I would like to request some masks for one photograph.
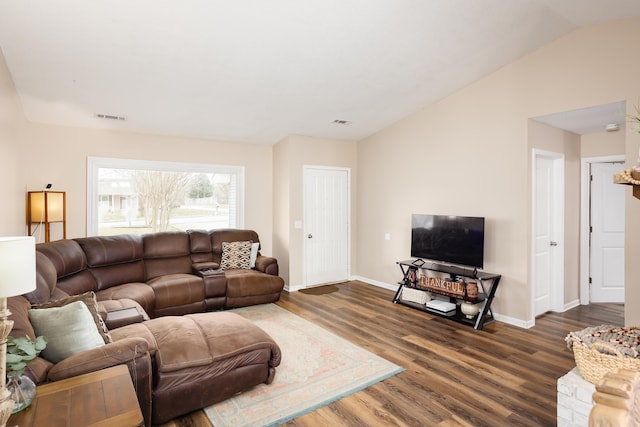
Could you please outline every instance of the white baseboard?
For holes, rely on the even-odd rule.
[[[305,288],[301,285],[293,285],[285,284],[284,290],[288,292],[295,292],[301,289],[303,289]]]
[[[564,305],[562,311],[563,312],[567,311],[580,305],[580,300],[578,299],[575,300],[570,302]]]
[[[383,288],[388,290],[395,291],[397,290],[399,285],[394,285],[383,282],[378,281],[360,276],[352,276],[350,280],[356,280],[379,287]]]
[[[528,321],[498,314],[494,312],[493,314],[495,320],[512,325],[518,327],[527,329],[532,327],[536,324],[533,320]]]

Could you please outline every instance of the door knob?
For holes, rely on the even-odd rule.
[[[550,246],[558,246],[558,243],[554,241],[551,241],[550,244]]]
[[[308,234],[308,238],[311,239],[313,237],[312,234]]]

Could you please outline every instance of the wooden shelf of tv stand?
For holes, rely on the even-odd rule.
[[[479,330],[494,320],[491,305],[501,278],[501,275],[448,265],[444,265],[433,262],[416,262],[416,260],[397,261],[401,269],[403,276],[393,300],[394,303],[398,303],[465,324],[470,325]],[[417,282],[412,282],[409,277],[410,270],[426,270],[448,274],[452,279],[472,279],[478,283],[479,293],[477,298],[470,298],[419,286]],[[456,303],[456,313],[452,315],[447,315],[436,310],[429,309],[425,305],[401,300],[400,295],[404,286],[425,291],[437,295],[448,297],[450,302]],[[473,303],[484,303],[479,312],[473,319],[469,319],[461,312],[459,304],[465,301]]]

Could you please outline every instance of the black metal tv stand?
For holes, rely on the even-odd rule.
[[[501,275],[484,272],[473,269],[443,264],[416,259],[397,262],[402,272],[403,276],[393,300],[394,303],[401,304],[455,321],[472,326],[476,329],[480,330],[487,324],[495,320],[491,309],[491,305],[501,278]],[[411,289],[415,289],[435,295],[456,305],[455,313],[444,313],[431,309],[424,304],[403,300],[401,296],[404,287]],[[464,295],[455,295],[448,292],[422,286],[419,281],[419,270],[424,270],[424,274],[430,271],[449,275],[450,281],[461,282],[465,287]],[[466,301],[475,304],[482,304],[478,313],[471,319],[467,318],[459,306]],[[469,278],[478,284],[478,297],[471,298],[467,295],[466,286]]]

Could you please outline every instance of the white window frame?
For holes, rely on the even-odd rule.
[[[98,185],[99,181],[98,172],[100,168],[147,170],[179,172],[198,173],[214,173],[235,174],[237,178],[237,183],[235,213],[236,228],[244,228],[244,166],[175,162],[96,157],[87,157],[87,236],[98,236]]]

